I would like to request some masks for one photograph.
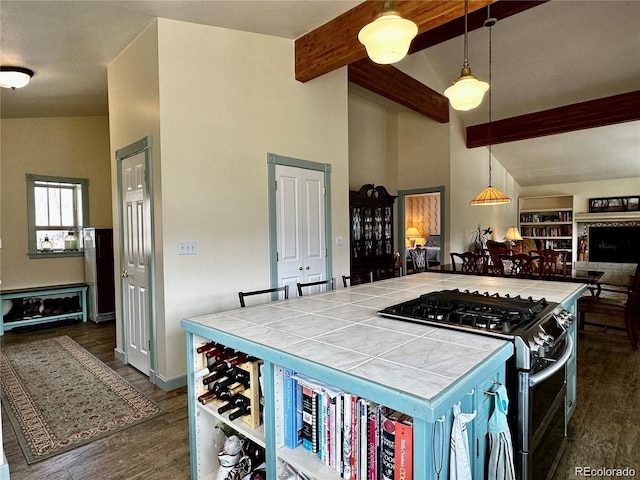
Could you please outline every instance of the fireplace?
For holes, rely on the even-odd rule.
[[[589,226],[589,261],[594,262],[627,263],[636,263],[640,262],[640,226]]]

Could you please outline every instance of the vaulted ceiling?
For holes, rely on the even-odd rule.
[[[296,78],[303,82],[348,64],[350,81],[396,102],[400,108],[410,108],[439,122],[447,122],[449,109],[440,93],[458,76],[462,63],[463,1],[396,1],[397,10],[420,25],[409,56],[394,66],[381,67],[371,63],[356,38],[358,30],[377,15],[381,2],[314,0],[282,1],[209,0],[205,1],[24,1],[2,0],[0,7],[0,60],[3,65],[22,65],[37,72],[28,88],[0,92],[1,118],[107,114],[106,67],[156,16],[296,39]],[[541,1],[469,0],[469,60],[474,74],[487,80],[488,70],[487,29],[481,26],[490,3],[491,14],[499,20],[493,31],[492,96],[493,125],[491,130],[494,155],[522,186],[640,176],[640,1],[561,0]],[[479,109],[459,114],[468,128],[467,139],[470,148],[487,144],[487,101]],[[427,86],[414,73],[422,68],[435,72]]]

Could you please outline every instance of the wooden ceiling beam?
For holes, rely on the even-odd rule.
[[[518,116],[491,122],[491,135],[489,135],[489,123],[466,127],[466,146],[470,148],[516,141],[621,123],[640,120],[640,90],[604,98],[592,100],[538,112]]]
[[[353,63],[366,57],[365,47],[356,39],[361,28],[375,19],[381,11],[383,1],[368,0],[296,40],[295,45],[295,76],[298,81],[305,82],[339,68]],[[417,24],[419,33],[428,31],[464,16],[464,1],[438,0],[421,1],[395,0],[395,7],[402,17],[410,19]],[[496,0],[469,0],[469,13],[474,12],[496,2]]]
[[[348,77],[349,81],[408,108],[435,120],[441,123],[447,123],[449,119],[449,106],[448,99],[417,80],[390,65],[379,65],[366,58],[353,63],[348,66]]]
[[[444,24],[424,32],[418,34],[412,42],[409,50],[409,54],[415,53],[422,50],[464,34],[464,15]],[[523,0],[497,0],[495,3],[491,4],[490,9],[491,16],[499,21],[513,15],[548,2],[550,0],[537,0],[533,1]],[[484,27],[484,22],[487,17],[487,9],[483,8],[468,14],[467,27],[468,31],[472,31]]]

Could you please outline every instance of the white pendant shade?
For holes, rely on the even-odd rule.
[[[25,87],[29,82],[34,73],[29,69],[18,67],[4,67],[0,67],[0,87],[13,89]]]
[[[481,103],[485,94],[489,89],[489,84],[483,81],[478,80],[478,78],[471,74],[469,67],[463,68],[461,76],[449,87],[444,91],[444,95],[449,99],[452,108],[459,111],[467,111],[478,107]]]
[[[379,64],[391,64],[399,61],[406,56],[412,39],[417,35],[418,29],[416,24],[410,20],[404,19],[395,11],[384,12],[372,22],[364,26],[360,31],[358,35],[358,39],[366,48],[367,54],[372,61]]]

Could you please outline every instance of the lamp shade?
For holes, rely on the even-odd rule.
[[[470,201],[470,205],[493,205],[510,203],[511,199],[506,195],[494,187],[489,186],[484,189]]]
[[[517,227],[509,227],[505,235],[504,239],[507,240],[512,241],[516,241],[523,240],[523,239]]]
[[[481,103],[485,94],[489,89],[489,84],[472,75],[469,67],[463,67],[460,77],[449,87],[444,91],[444,95],[449,99],[452,108],[459,111],[467,111],[478,107]]]
[[[416,227],[409,227],[406,232],[405,236],[409,238],[421,238],[422,236]]]
[[[0,87],[14,89],[23,87],[27,85],[34,74],[32,70],[20,67],[0,66]]]
[[[359,31],[358,40],[365,46],[367,54],[372,61],[379,64],[391,64],[399,61],[406,56],[412,39],[417,35],[418,29],[416,24],[409,20],[402,18],[394,9],[391,2],[385,5],[381,14],[372,22],[366,25]]]

